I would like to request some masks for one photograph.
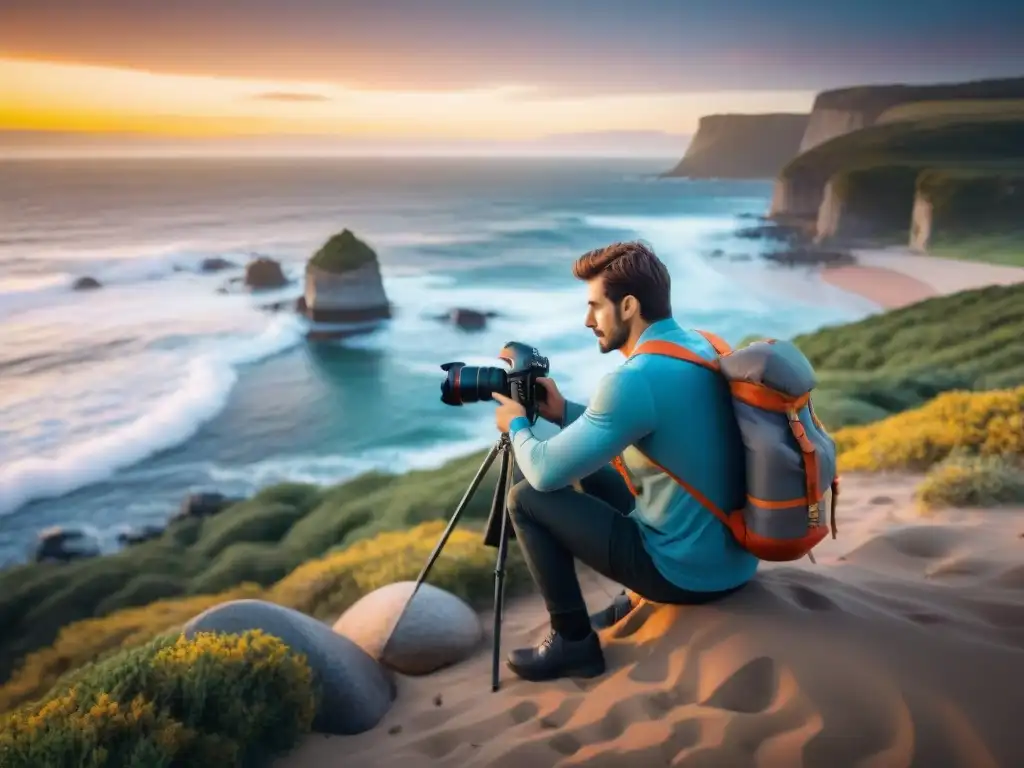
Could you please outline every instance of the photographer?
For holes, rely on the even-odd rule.
[[[575,558],[644,598],[661,603],[701,605],[737,591],[754,576],[758,560],[738,545],[724,525],[660,467],[679,477],[687,477],[699,493],[723,509],[736,509],[744,503],[744,450],[725,381],[702,367],[660,355],[629,356],[642,342],[665,339],[711,360],[717,352],[701,334],[682,328],[671,316],[669,274],[652,250],[640,243],[617,243],[580,256],[572,271],[589,288],[585,325],[595,333],[601,353],[620,352],[628,359],[620,368],[602,379],[588,407],[565,400],[552,379],[539,380],[547,393],[539,414],[562,429],[547,441],[536,438],[521,404],[495,392],[497,428],[510,434],[516,461],[516,481],[507,500],[517,539],[550,615],[552,631],[540,646],[512,651],[507,665],[522,678],[532,680],[601,675],[605,669],[603,653],[593,626],[604,627],[623,617],[632,607],[623,595],[601,614],[589,616],[575,570]],[[621,456],[619,471],[608,465]]]

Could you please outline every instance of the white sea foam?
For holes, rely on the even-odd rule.
[[[158,401],[143,416],[110,430],[63,447],[51,455],[20,458],[0,466],[0,515],[9,513],[32,500],[57,497],[87,485],[105,480],[119,470],[187,440],[222,410],[237,379],[237,368],[261,360],[290,348],[300,341],[304,332],[301,322],[291,317],[279,317],[273,319],[262,333],[255,337],[219,341],[189,362],[181,385]]]

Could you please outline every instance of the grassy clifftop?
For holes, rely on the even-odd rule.
[[[816,367],[819,379],[816,401],[821,418],[831,427],[869,423],[920,405],[941,393],[954,389],[989,390],[1024,385],[1024,285],[988,287],[935,298],[846,325],[827,328],[793,339]]]
[[[876,116],[897,105],[910,102],[955,100],[1024,98],[1024,78],[1005,78],[918,86],[898,84],[879,86],[861,86],[821,92],[816,98],[813,106],[813,110],[857,110]]]
[[[1024,162],[1024,113],[1008,113],[934,116],[913,120],[901,120],[872,126],[833,138],[793,158],[781,172],[781,179],[806,179],[822,184],[839,171],[882,165],[916,165],[922,167],[1000,165]]]

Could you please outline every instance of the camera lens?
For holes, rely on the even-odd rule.
[[[511,392],[506,371],[502,368],[466,366],[462,362],[444,363],[441,368],[448,373],[441,385],[441,399],[443,403],[454,406],[491,399],[492,392],[500,392],[508,396]]]

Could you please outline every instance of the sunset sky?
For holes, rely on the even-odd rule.
[[[482,0],[289,0],[170,0],[0,0],[0,126],[9,136],[146,134],[169,138],[243,135],[329,137],[359,141],[525,141],[557,134],[646,131],[680,135],[692,133],[700,115],[717,112],[805,111],[821,89],[877,82],[929,82],[1024,74],[1024,2],[921,0],[829,2],[822,0],[629,0],[518,0],[512,3]]]

